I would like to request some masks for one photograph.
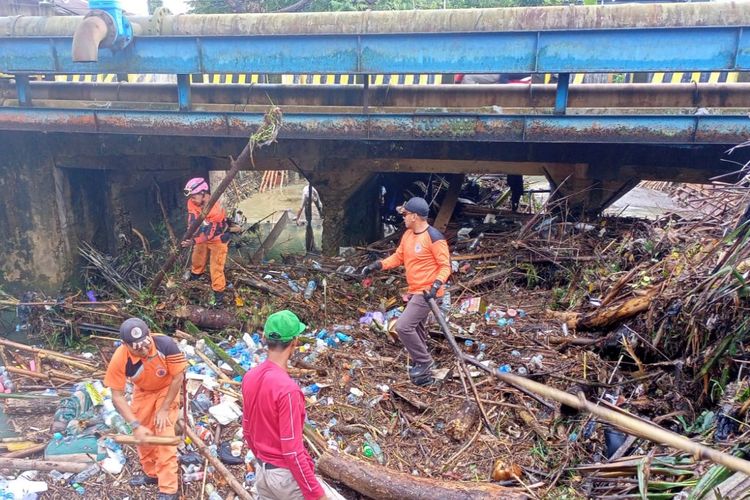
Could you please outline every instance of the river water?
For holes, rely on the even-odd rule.
[[[276,222],[281,216],[283,211],[287,211],[289,216],[289,222],[266,257],[268,259],[278,259],[283,254],[305,253],[305,237],[306,229],[304,225],[295,225],[294,220],[295,216],[301,205],[302,199],[302,193],[306,183],[297,183],[286,186],[282,189],[276,189],[262,193],[256,193],[238,204],[238,210],[242,211],[250,224],[262,220],[258,237],[242,238],[250,243],[247,247],[240,248],[240,253],[244,256],[250,256],[270,232]],[[314,205],[312,223],[316,249],[321,249],[322,221]],[[305,222],[304,210],[300,221]]]

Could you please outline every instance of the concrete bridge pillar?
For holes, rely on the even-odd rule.
[[[559,164],[545,170],[545,174],[552,187],[553,199],[560,202],[560,210],[565,211],[574,218],[597,215],[639,183],[640,179],[619,166],[610,164]]]
[[[306,174],[321,196],[324,212],[322,246],[322,250],[325,255],[337,255],[339,247],[364,244],[378,239],[382,231],[380,222],[379,199],[379,186],[376,175],[346,165],[351,162],[346,159],[328,158],[318,162],[314,170]]]
[[[2,258],[0,262],[0,284],[6,291],[19,292],[31,284],[39,289],[54,290],[65,280],[72,270],[72,261],[76,252],[75,242],[71,240],[72,227],[83,222],[71,215],[70,181],[65,173],[55,168],[53,158],[38,136],[2,133],[0,139],[3,149],[0,159],[0,233],[2,237]]]

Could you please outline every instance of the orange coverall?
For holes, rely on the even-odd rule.
[[[229,233],[226,233],[227,226],[225,221],[226,213],[222,206],[217,202],[205,218],[194,239],[194,247],[192,253],[192,263],[191,272],[195,275],[203,274],[210,254],[210,273],[213,292],[224,292],[226,285],[224,270],[228,249]],[[200,215],[202,208],[189,199],[187,203],[188,215],[188,226]]]
[[[133,357],[124,345],[119,346],[109,363],[103,384],[111,389],[124,391],[129,378],[135,387],[130,407],[142,425],[152,431],[155,436],[175,436],[174,424],[179,416],[179,393],[169,408],[169,424],[157,432],[155,426],[155,416],[164,401],[173,378],[182,374],[187,365],[184,355],[170,337],[162,335],[151,335],[153,340],[149,354],[146,358]],[[178,463],[176,446],[138,446],[137,450],[144,473],[148,476],[157,478],[160,492],[174,495],[178,490]]]

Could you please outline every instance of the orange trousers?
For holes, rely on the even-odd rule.
[[[207,242],[194,245],[192,253],[192,267],[191,272],[196,275],[200,275],[204,272],[210,253],[210,273],[213,292],[224,292],[226,285],[226,281],[224,271],[228,250],[228,243],[223,243],[219,241]]]
[[[137,450],[143,471],[148,476],[158,478],[158,485],[160,493],[175,494],[178,490],[178,463],[176,446],[138,446]],[[171,437],[175,436],[174,424],[179,416],[179,405],[180,395],[177,396],[169,408],[169,419],[171,423],[164,427],[161,431],[157,432],[155,426],[155,417],[167,394],[169,386],[157,391],[144,391],[136,389],[131,404],[131,408],[142,425],[152,431],[154,435]]]

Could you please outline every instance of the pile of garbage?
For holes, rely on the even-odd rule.
[[[290,257],[281,262],[228,261],[229,301],[222,309],[205,305],[212,292],[207,281],[182,282],[176,272],[154,296],[138,292],[135,279],[127,290],[113,289],[104,278],[95,281],[95,302],[76,295],[52,300],[36,297],[23,322],[42,339],[77,338],[87,356],[47,351],[39,355],[12,344],[1,350],[13,395],[42,399],[44,389],[87,394],[92,401],[58,431],[66,442],[69,425],[77,436],[97,427],[98,474],[86,479],[17,476],[13,482],[46,481],[50,490],[70,492],[75,484],[114,496],[140,496],[126,485],[133,466],[118,473],[106,471],[103,461],[121,459],[104,441],[127,431],[113,429],[105,393],[95,384],[116,345],[116,323],[132,314],[147,318],[154,329],[174,336],[188,359],[186,425],[179,444],[184,497],[230,498],[234,480],[252,489],[255,459],[241,440],[241,376],[266,358],[260,330],[267,315],[278,309],[292,309],[309,327],[289,367],[308,400],[307,442],[323,474],[337,481],[344,495],[378,496],[357,473],[363,470],[406,497],[414,484],[455,493],[455,488],[501,488],[505,497],[569,498],[650,495],[696,499],[718,487],[725,494],[743,483],[726,467],[677,448],[655,444],[639,433],[559,402],[550,395],[524,389],[498,377],[517,376],[589,401],[597,407],[627,415],[708,444],[715,449],[743,457],[746,442],[750,394],[743,367],[750,360],[745,345],[750,237],[740,211],[719,223],[671,218],[656,222],[613,218],[571,223],[550,210],[535,214],[508,214],[489,206],[469,205],[459,209],[447,231],[454,267],[441,310],[462,354],[473,361],[466,373],[437,323],[431,322],[429,348],[437,362],[436,385],[422,388],[411,385],[406,372],[408,358],[394,330],[404,306],[403,277],[397,269],[363,279],[356,270],[393,250],[399,234],[339,257]],[[52,428],[64,406],[46,409],[49,425],[17,423],[25,417],[9,412],[19,429],[38,428],[25,438],[46,448],[57,441]],[[138,463],[131,446],[124,445],[122,458]],[[218,458],[232,478],[205,457]],[[89,386],[102,398],[97,405]],[[482,497],[473,489],[466,497]]]

